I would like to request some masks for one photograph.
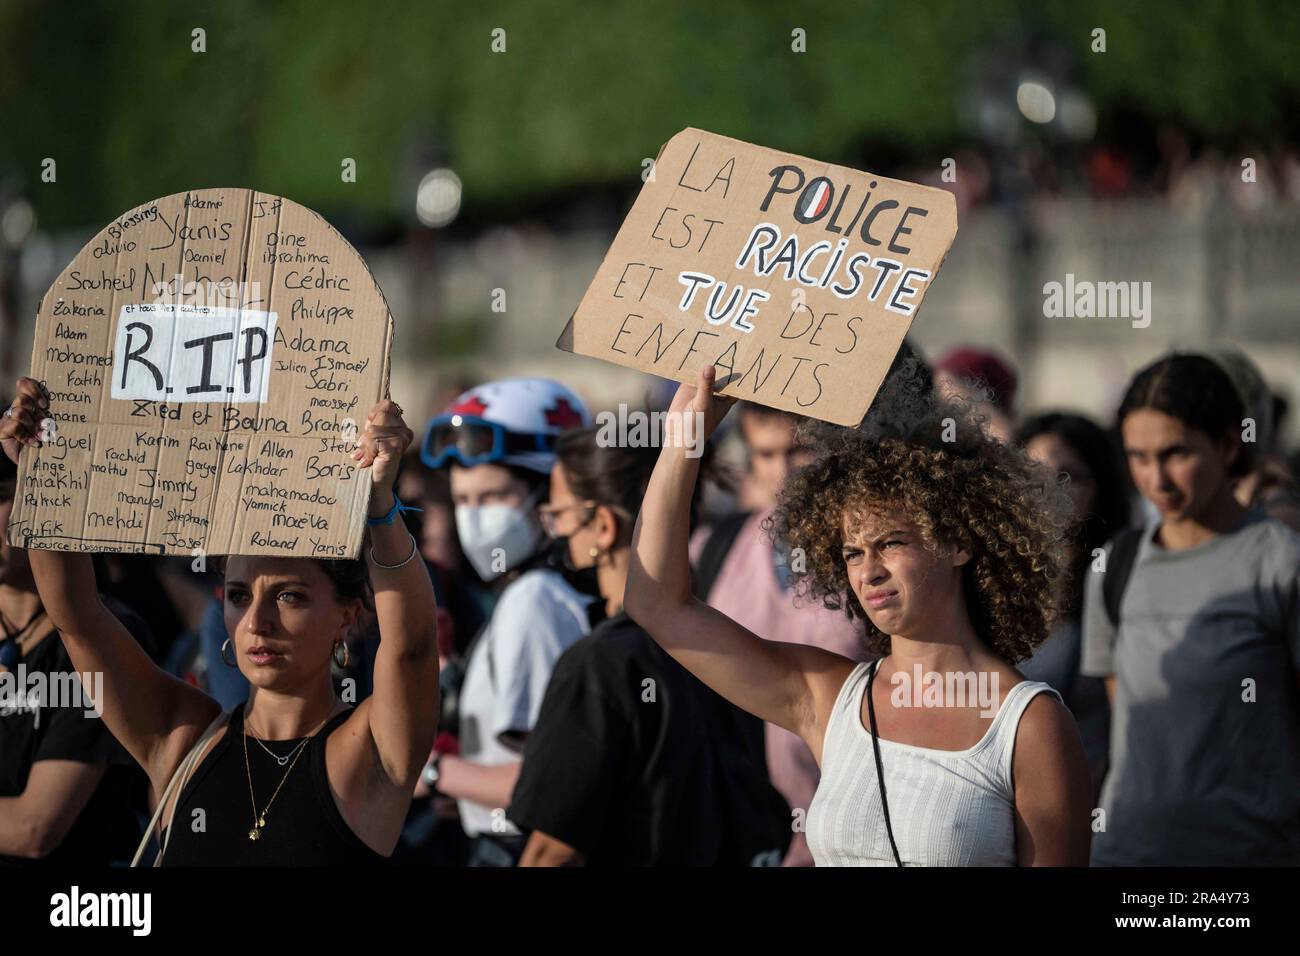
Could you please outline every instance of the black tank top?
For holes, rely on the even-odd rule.
[[[163,866],[371,866],[385,864],[388,859],[371,849],[351,830],[336,805],[328,784],[325,755],[327,737],[349,717],[350,709],[331,718],[309,741],[286,778],[287,764],[283,767],[251,738],[248,743],[248,767],[244,763],[243,704],[233,710],[225,734],[193,774],[183,790],[174,815],[175,827],[163,859]],[[266,824],[258,841],[248,839],[255,822],[249,788],[249,766],[258,809],[261,813],[283,777],[284,783],[265,816]],[[268,741],[270,749],[281,756],[292,754],[295,741]],[[204,820],[204,828],[195,833],[197,818]],[[197,808],[205,811],[201,818],[194,815]]]

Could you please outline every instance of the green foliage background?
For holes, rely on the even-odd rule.
[[[159,195],[206,185],[251,185],[376,228],[407,222],[420,145],[435,135],[464,181],[470,208],[529,202],[584,185],[639,184],[640,161],[688,124],[831,161],[846,159],[865,142],[879,142],[906,156],[941,149],[966,137],[960,106],[971,51],[1032,28],[1074,53],[1100,115],[1119,105],[1157,121],[1173,120],[1220,146],[1294,139],[1300,94],[1300,3],[1212,0],[1047,3],[1040,0],[800,3],[731,0],[591,3],[569,0],[501,3],[285,1],[43,3],[35,0],[0,0],[0,177],[33,197],[43,227],[97,225],[125,209]],[[58,161],[59,189],[38,180],[44,156]],[[357,159],[358,181],[340,190],[341,158]],[[1090,53],[1090,31],[1107,29],[1107,53]],[[791,53],[791,29],[807,31],[808,53]],[[507,53],[491,53],[491,30],[507,30]],[[205,28],[207,53],[191,52],[191,29]]]

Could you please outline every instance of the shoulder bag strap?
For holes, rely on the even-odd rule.
[[[159,825],[161,816],[173,793],[179,794],[215,734],[229,721],[231,711],[224,711],[217,716],[200,737],[177,768],[162,795],[151,820],[143,835],[130,866],[137,867],[151,837]],[[153,864],[159,866],[171,834],[170,821],[167,832]],[[173,820],[175,811],[173,806]]]
[[[883,812],[887,833],[895,861],[898,868],[903,866],[893,833],[887,800],[883,769],[877,735],[872,692],[872,686],[876,672],[881,661],[879,659],[871,665],[868,680],[866,693],[868,705],[869,720]]]

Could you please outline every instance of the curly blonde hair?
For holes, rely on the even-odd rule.
[[[1070,578],[1069,547],[1074,519],[1069,497],[1053,476],[1019,449],[990,438],[968,403],[934,398],[927,378],[914,358],[892,370],[863,423],[853,430],[810,421],[800,428],[800,441],[814,451],[815,461],[790,477],[765,528],[774,539],[804,550],[803,570],[795,572],[796,594],[864,622],[869,649],[882,655],[890,653],[890,638],[871,623],[851,586],[842,555],[844,517],[855,523],[874,513],[893,512],[916,524],[927,550],[957,547],[970,551],[972,558],[962,569],[967,610],[978,635],[997,654],[1012,665],[1029,656],[1048,636],[1061,613]]]

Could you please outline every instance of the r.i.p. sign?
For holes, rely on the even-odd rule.
[[[121,305],[114,343],[112,398],[180,402],[266,402],[277,314],[269,311],[166,303]]]
[[[393,323],[386,301],[364,262],[346,240],[317,214],[287,199],[241,188],[207,188],[158,198],[115,217],[59,274],[39,306],[30,374],[44,386],[50,403],[41,446],[23,449],[7,538],[20,548],[160,554],[256,554],[334,558],[355,557],[359,551],[371,478],[350,458],[370,407],[387,392]]]

